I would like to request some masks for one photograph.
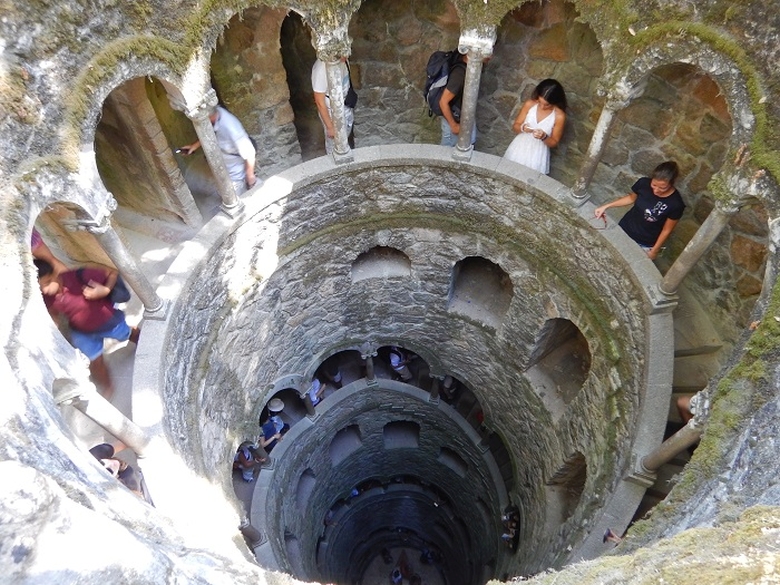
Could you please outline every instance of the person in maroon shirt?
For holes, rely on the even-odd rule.
[[[128,326],[123,312],[115,308],[109,296],[117,278],[117,271],[99,268],[85,268],[56,274],[50,264],[43,260],[35,259],[39,284],[47,309],[55,320],[60,316],[64,317],[70,329],[70,342],[89,358],[90,362],[90,371],[96,384],[105,398],[110,399],[114,392],[113,385],[103,355],[103,340],[109,338],[137,343],[140,332],[137,328]]]

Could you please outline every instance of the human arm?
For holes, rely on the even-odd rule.
[[[677,220],[666,218],[664,225],[656,241],[651,249],[647,251],[647,256],[651,259],[655,260],[664,243],[671,233],[677,224],[679,220]]]
[[[565,123],[566,115],[564,111],[556,107],[554,125],[550,135],[548,135],[541,130],[535,131],[534,136],[539,139],[549,148],[556,147],[562,137]]]
[[[256,151],[254,146],[249,136],[245,134],[234,141],[239,154],[245,162],[246,185],[251,188],[255,185],[256,181],[255,171]]]
[[[179,149],[184,155],[189,155],[193,153],[200,148],[201,144],[200,140],[198,140],[193,143],[180,147]]]
[[[109,296],[116,283],[118,277],[118,273],[115,269],[106,268],[96,269],[89,269],[90,270],[102,270],[105,275],[101,282],[92,278],[88,279],[84,284],[82,288],[83,297],[89,300],[97,300]]]
[[[453,134],[459,134],[460,128],[460,124],[456,122],[451,108],[450,103],[456,97],[454,93],[445,87],[440,98],[439,104],[443,117],[445,118],[449,125]]]
[[[265,448],[271,443],[276,440],[282,440],[282,434],[278,432],[273,435],[267,438],[260,436],[258,440],[258,443],[261,448]]]
[[[325,93],[318,92],[314,92],[314,99],[319,114],[326,129],[327,134],[329,138],[335,138],[335,130],[326,101],[326,97]]]
[[[603,205],[596,208],[593,215],[597,218],[603,217],[607,209],[614,207],[620,207],[633,204],[637,198],[637,194],[632,192],[624,196],[613,201]]]
[[[534,130],[529,126],[525,124],[525,119],[529,110],[533,106],[534,102],[531,100],[527,100],[523,105],[520,111],[514,121],[512,128],[513,132],[517,134],[522,133],[532,132]]]

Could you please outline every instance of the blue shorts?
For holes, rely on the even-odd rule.
[[[125,314],[121,311],[117,310],[111,320],[104,328],[97,331],[90,332],[86,332],[71,330],[71,341],[74,346],[87,356],[90,361],[97,359],[103,352],[103,343],[104,339],[109,338],[124,341],[130,338],[131,330],[125,320]]]

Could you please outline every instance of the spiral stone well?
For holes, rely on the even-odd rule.
[[[472,390],[484,410],[484,430],[500,437],[511,457],[515,489],[509,494],[483,437],[447,404],[414,387],[384,379],[359,378],[319,403],[314,414],[299,420],[274,452],[272,468],[261,471],[252,502],[251,521],[268,539],[255,551],[262,563],[310,580],[359,581],[363,568],[383,549],[400,543],[399,531],[446,552],[447,582],[478,583],[513,565],[528,573],[560,560],[565,544],[586,554],[600,543],[594,538],[606,515],[628,522],[641,498],[642,487],[624,480],[637,456],[661,441],[668,400],[668,372],[661,368],[648,378],[646,364],[669,356],[671,336],[668,309],[655,308],[645,289],[653,284],[647,264],[618,230],[603,234],[588,227],[589,205],[582,207],[557,183],[478,153],[466,168],[438,157],[439,147],[358,149],[355,163],[339,169],[320,160],[270,179],[238,224],[215,232],[208,243],[197,239],[189,245],[209,262],[199,262],[185,283],[177,283],[178,265],[173,265],[163,289],[181,291],[166,323],[149,323],[144,335],[163,336],[170,351],[159,357],[156,370],[144,356],[142,376],[157,371],[165,386],[165,401],[181,405],[166,421],[167,433],[183,438],[182,454],[197,471],[224,483],[224,473],[205,462],[229,459],[236,431],[250,432],[263,405],[282,388],[304,388],[323,359],[347,349],[371,355],[381,346],[395,343],[419,354],[429,364],[431,376],[454,375]],[[534,386],[528,374],[541,349],[549,354],[565,340],[545,339],[545,326],[554,320],[570,322],[585,340],[591,361],[568,399],[554,395],[563,388]],[[409,275],[351,279],[353,264],[362,254],[379,246],[399,251],[410,260]],[[552,496],[553,478],[575,454],[584,454],[585,482],[579,499],[566,515]],[[511,552],[501,540],[501,515],[510,503],[522,510],[519,547]],[[337,527],[326,527],[327,512],[368,479],[387,485],[348,503]],[[502,270],[506,279],[484,277],[473,287],[456,267],[468,257]],[[547,369],[567,366],[566,351],[557,358]],[[447,504],[435,505],[431,494],[444,494]],[[618,279],[616,264],[635,275]],[[512,291],[508,305],[500,302],[502,291]]]

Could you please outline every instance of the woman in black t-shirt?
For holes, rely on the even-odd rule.
[[[680,171],[675,161],[667,161],[657,165],[650,178],[646,177],[640,178],[632,187],[631,193],[595,209],[596,218],[604,217],[607,208],[634,205],[619,222],[620,227],[643,248],[651,259],[655,259],[667,239],[683,214],[685,205],[679,192],[673,185]]]

